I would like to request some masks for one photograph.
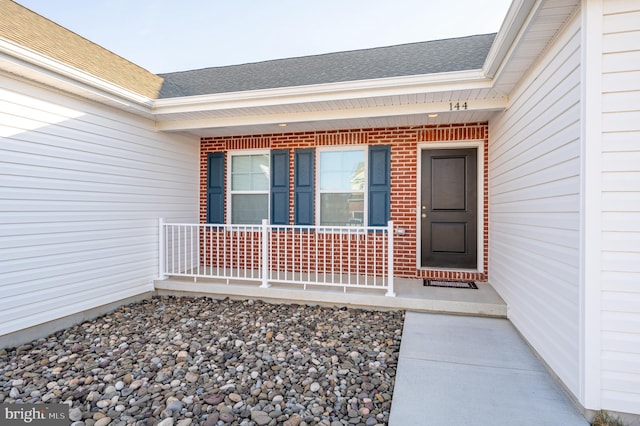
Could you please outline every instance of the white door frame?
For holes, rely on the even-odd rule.
[[[485,196],[484,191],[485,179],[484,172],[485,168],[484,161],[485,154],[484,144],[484,140],[466,140],[462,141],[432,142],[419,142],[417,146],[417,171],[416,194],[416,228],[417,232],[416,237],[416,266],[418,270],[433,270],[454,271],[484,273],[484,208]],[[421,267],[421,245],[422,227],[420,203],[420,195],[422,179],[422,151],[426,150],[441,149],[466,149],[469,148],[477,148],[477,250],[477,265],[476,269],[469,269]]]

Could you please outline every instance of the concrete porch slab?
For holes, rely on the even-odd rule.
[[[477,283],[478,289],[468,289],[424,287],[422,281],[397,278],[395,282],[396,297],[385,296],[385,290],[368,289],[319,286],[309,286],[305,289],[300,285],[278,283],[269,288],[261,288],[258,283],[249,281],[235,281],[228,283],[209,279],[173,278],[153,282],[157,294],[190,295],[210,296],[216,298],[248,298],[259,299],[276,303],[303,303],[333,305],[373,309],[396,309],[420,312],[434,312],[505,318],[507,313],[506,304],[488,283]]]

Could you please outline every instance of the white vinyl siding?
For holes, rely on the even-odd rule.
[[[625,1],[604,1],[603,33],[602,158],[602,401],[603,409],[640,414],[640,102],[640,1]]]
[[[490,281],[507,303],[509,318],[575,396],[579,394],[580,360],[579,305],[580,229],[580,151],[581,43],[579,17],[574,16],[511,95],[509,108],[490,123],[489,166],[489,261]]]
[[[197,138],[156,132],[152,121],[8,76],[0,73],[0,336],[152,290],[158,271],[158,218],[194,222],[198,221],[199,151]]]

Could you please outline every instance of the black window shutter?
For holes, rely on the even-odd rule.
[[[369,226],[386,226],[390,216],[390,145],[377,145],[369,147],[369,159],[368,200],[369,204],[368,223]]]
[[[289,150],[273,150],[271,153],[271,189],[270,193],[271,199],[271,224],[284,225],[289,224],[289,177],[290,173],[289,160]]]
[[[224,177],[225,155],[223,152],[208,153],[207,174],[207,223],[224,224]]]
[[[315,165],[314,158],[314,149],[296,149],[294,156],[295,161],[294,172],[294,217],[296,225],[314,225],[314,169]]]

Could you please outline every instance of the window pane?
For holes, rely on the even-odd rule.
[[[269,188],[268,170],[266,174],[251,174],[251,181],[250,190],[262,190],[267,191]]]
[[[232,224],[260,224],[262,220],[268,218],[268,194],[234,194],[232,197]]]
[[[364,222],[364,193],[324,193],[320,195],[320,219],[321,225],[342,226],[362,226]]]
[[[252,155],[251,158],[252,159],[251,166],[251,173],[262,173],[268,176],[269,162],[269,158],[267,154],[263,154],[259,155]]]
[[[247,174],[233,174],[232,177],[232,190],[246,190],[244,191],[250,190],[251,186],[251,175]]]
[[[364,171],[364,151],[360,150],[351,150],[347,151],[329,151],[320,153],[320,190],[335,190],[339,191],[364,190],[364,182],[365,178]]]
[[[253,191],[268,190],[269,186],[269,158],[267,154],[260,154],[258,155],[242,155],[232,156],[231,169],[231,191]]]
[[[249,173],[251,170],[251,156],[245,155],[240,156],[232,156],[232,173]]]

